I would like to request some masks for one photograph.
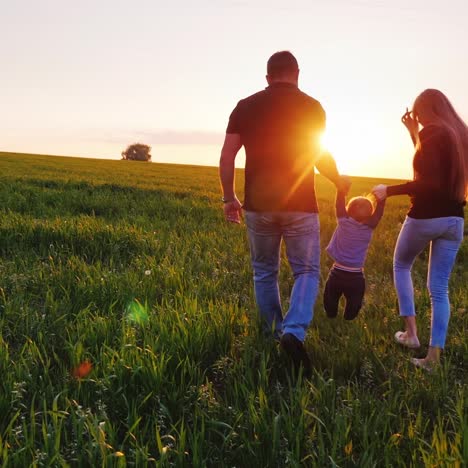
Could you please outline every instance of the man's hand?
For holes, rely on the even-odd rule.
[[[224,213],[226,221],[238,224],[240,224],[241,219],[242,205],[235,195],[233,202],[232,201],[224,203]]]
[[[224,214],[227,221],[234,223],[240,224],[240,218],[242,205],[235,195],[235,159],[238,152],[242,145],[241,142],[241,138],[239,134],[226,134],[224,144],[221,153],[219,171],[222,190],[225,198],[232,201],[224,203]]]
[[[319,157],[315,162],[315,166],[319,171],[323,175],[333,183],[336,187],[338,192],[342,193],[347,194],[350,188],[351,184],[351,180],[349,176],[340,176],[334,159],[330,152],[326,151],[321,153]]]
[[[371,191],[374,196],[380,201],[382,201],[386,199],[387,197],[387,186],[383,184],[379,184],[381,185],[374,186]]]
[[[340,175],[337,181],[336,185],[337,191],[344,194],[345,196],[349,192],[352,182],[350,177],[346,175]]]

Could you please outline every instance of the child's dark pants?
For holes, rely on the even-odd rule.
[[[357,315],[362,306],[363,299],[365,291],[365,280],[363,272],[353,272],[332,268],[330,271],[325,287],[323,300],[326,313],[329,318],[333,318],[337,316],[339,300],[342,294],[345,296],[346,302],[344,317],[347,320],[353,320]]]

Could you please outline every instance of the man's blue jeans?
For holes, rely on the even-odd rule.
[[[394,256],[394,280],[399,302],[400,316],[415,316],[414,294],[411,273],[412,266],[417,255],[430,243],[430,248],[427,284],[430,296],[432,312],[430,346],[444,348],[450,314],[450,306],[448,292],[448,283],[455,259],[463,238],[463,232],[464,220],[459,217],[447,217],[427,219],[415,219],[407,217],[403,225],[397,241]]]
[[[319,219],[317,213],[297,212],[257,212],[247,211],[245,215],[248,232],[252,264],[254,272],[254,282],[256,301],[262,318],[266,327],[278,338],[283,334],[290,333],[297,337],[300,341],[304,341],[307,329],[313,317],[313,309],[318,290],[320,267],[320,248]],[[295,280],[291,295],[289,309],[283,319],[278,282],[278,276],[280,264],[280,248],[282,238],[285,243],[287,255]]]

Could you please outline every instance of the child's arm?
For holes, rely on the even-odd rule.
[[[338,219],[347,217],[346,205],[345,198],[345,193],[341,191],[337,191],[336,196],[336,216]]]
[[[374,229],[378,224],[383,215],[384,211],[385,204],[385,200],[381,200],[383,201],[377,201],[377,205],[375,210],[372,216],[371,216],[366,224],[369,226]]]

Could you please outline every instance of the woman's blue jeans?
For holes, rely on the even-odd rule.
[[[313,317],[313,309],[318,290],[320,269],[320,248],[319,219],[317,213],[297,212],[256,212],[246,211],[245,216],[248,232],[252,263],[254,274],[254,285],[257,305],[265,326],[278,338],[283,334],[290,333],[296,336],[299,340],[304,341],[307,329]],[[283,318],[278,281],[278,276],[280,264],[280,248],[282,238],[285,244],[287,257],[294,276],[294,283],[290,299],[289,310]]]
[[[397,242],[394,255],[394,281],[398,297],[400,313],[401,316],[415,316],[414,294],[411,271],[415,258],[430,243],[430,248],[427,284],[430,296],[432,312],[430,346],[443,348],[445,344],[450,314],[450,306],[448,292],[449,278],[460,246],[463,239],[464,220],[459,217],[447,217],[427,219],[416,219],[407,217],[400,232]]]

